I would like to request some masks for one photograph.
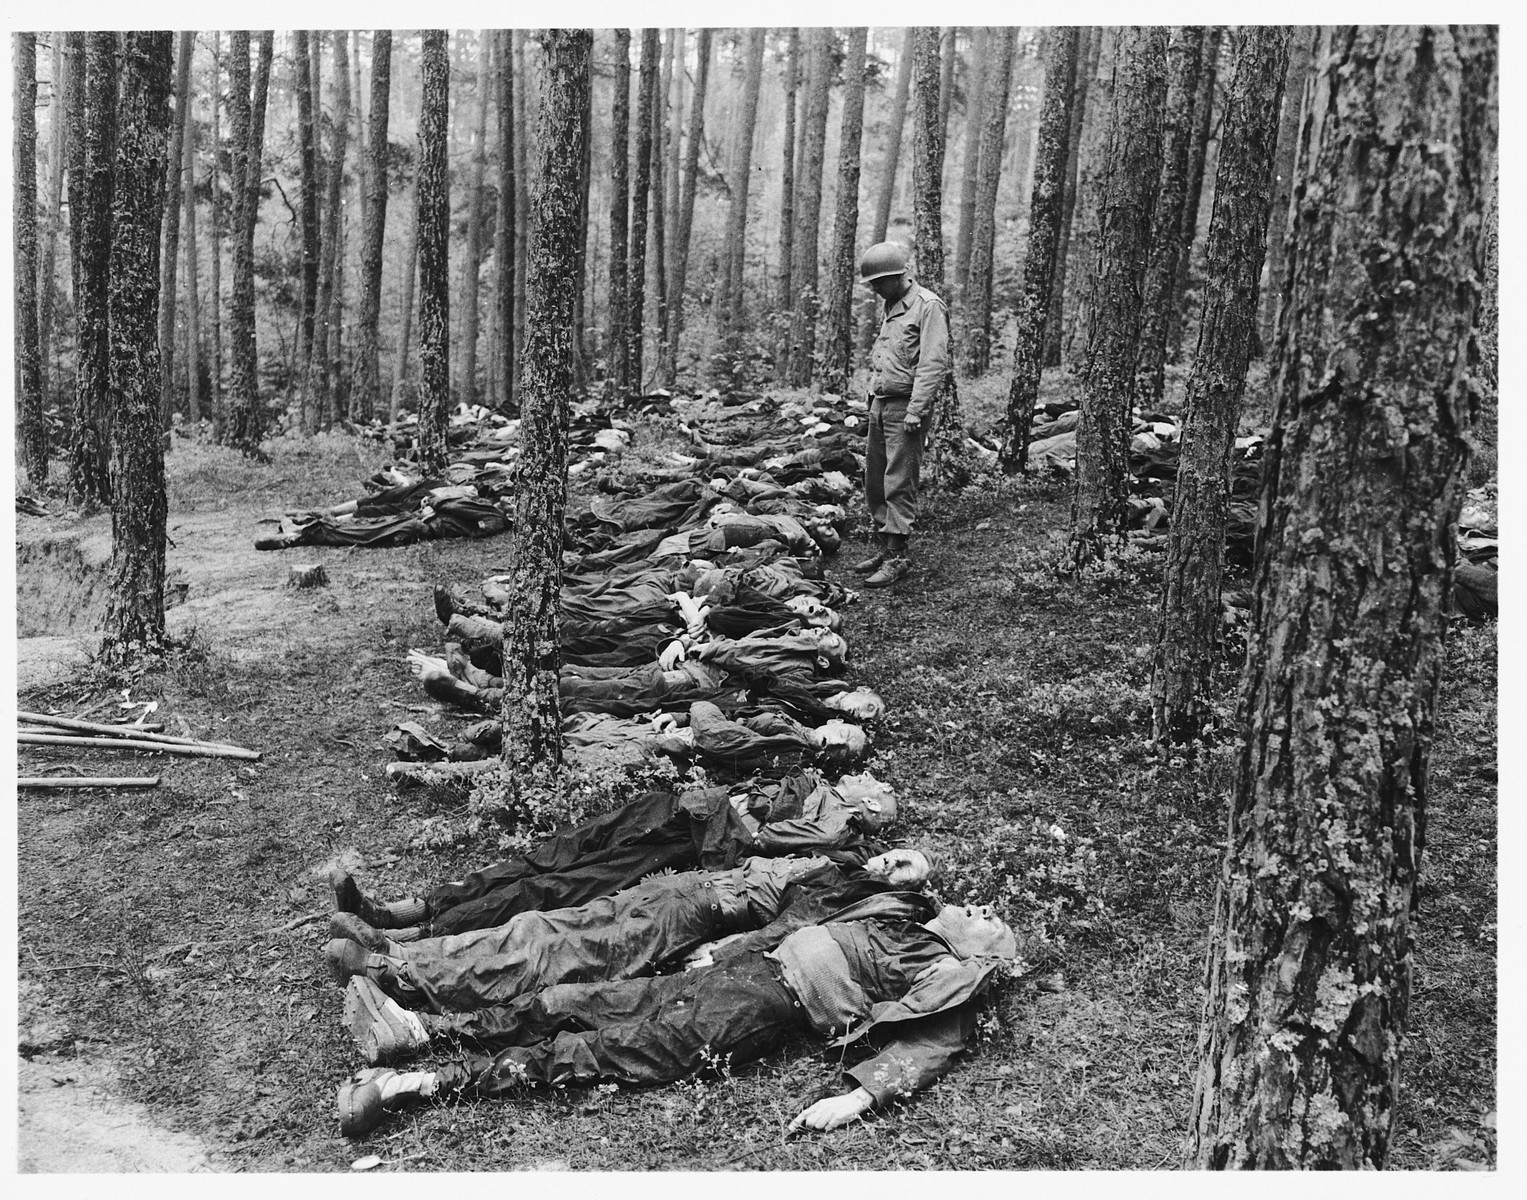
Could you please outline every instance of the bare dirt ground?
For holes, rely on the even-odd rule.
[[[408,648],[440,645],[430,593],[434,581],[474,582],[501,567],[507,541],[448,542],[394,550],[253,551],[261,517],[351,495],[376,463],[370,450],[340,440],[279,450],[268,468],[186,446],[172,454],[171,567],[188,587],[169,624],[187,646],[138,679],[107,680],[78,664],[56,669],[59,643],[23,642],[22,707],[102,715],[129,699],[157,701],[170,730],[262,749],[260,763],[28,748],[24,772],[161,773],[152,792],[29,792],[18,797],[19,968],[30,1121],[22,1130],[24,1162],[84,1165],[102,1126],[124,1129],[107,1169],[131,1170],[159,1152],[217,1171],[338,1171],[368,1154],[406,1170],[677,1169],[1159,1168],[1173,1165],[1192,1094],[1200,962],[1223,836],[1224,761],[1160,764],[1149,751],[1146,690],[1160,561],[1141,555],[1091,579],[1059,581],[1045,564],[1066,517],[1066,488],[1043,481],[937,501],[913,579],[846,612],[854,677],[874,684],[890,705],[871,768],[903,789],[907,836],[942,840],[952,867],[941,887],[950,900],[993,899],[1019,932],[1032,973],[1004,987],[982,1021],[974,1054],[937,1088],[897,1111],[823,1136],[783,1136],[791,1115],[841,1083],[834,1065],[800,1044],[723,1077],[650,1090],[566,1089],[528,1103],[434,1104],[407,1112],[359,1142],[338,1135],[333,1087],[359,1064],[339,1021],[341,997],[321,965],[329,864],[345,861],[383,895],[403,895],[494,857],[494,847],[440,836],[462,809],[462,797],[399,791],[384,779],[386,729],[403,717],[448,729],[461,721],[425,699],[403,662]],[[1455,628],[1439,710],[1425,880],[1416,922],[1417,976],[1393,1166],[1490,1167],[1495,1151],[1495,627]],[[18,565],[22,628],[84,650],[86,622],[71,614],[98,594],[98,581],[63,579],[105,527],[102,519],[20,519]],[[284,587],[289,564],[324,561],[332,586],[300,591]],[[831,572],[840,579],[864,543],[850,538]],[[74,538],[82,555],[37,547]]]

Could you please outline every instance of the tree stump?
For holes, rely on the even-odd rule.
[[[292,565],[289,570],[288,586],[296,588],[326,587],[330,583],[324,564],[300,564]]]

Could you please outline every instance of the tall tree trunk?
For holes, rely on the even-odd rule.
[[[711,358],[713,377],[723,383],[735,380],[742,370],[740,336],[744,301],[742,275],[752,169],[752,154],[761,84],[766,29],[755,27],[749,30],[746,52],[744,82],[730,163],[730,197],[724,242],[720,259],[721,276],[713,295],[712,318],[716,349]]]
[[[666,219],[668,250],[665,269],[670,296],[669,323],[663,330],[663,341],[667,343],[673,318],[673,280],[676,264],[676,244],[680,220],[682,147],[685,81],[687,70],[687,36],[684,28],[670,28],[669,33],[669,68],[672,90],[665,86],[664,90],[669,99],[667,143],[667,177],[665,187],[668,209]]]
[[[497,367],[495,371],[497,387],[491,403],[501,412],[508,409],[511,395],[511,383],[516,355],[514,320],[514,296],[516,269],[514,254],[517,179],[515,170],[514,109],[514,87],[511,34],[509,30],[498,30],[497,67],[498,205],[494,246],[495,280],[494,307],[498,332],[496,341]]]
[[[1071,260],[1077,269],[1069,273],[1064,353],[1066,360],[1083,369],[1091,324],[1091,268],[1095,260],[1103,185],[1108,173],[1109,128],[1120,27],[1100,27],[1096,32],[1100,47],[1090,81],[1086,120],[1082,132],[1083,147],[1080,161]]]
[[[1037,400],[1048,321],[1052,318],[1051,290],[1058,272],[1058,255],[1067,164],[1071,157],[1070,136],[1081,31],[1077,26],[1052,28],[1046,53],[1043,102],[1040,119],[1036,174],[1030,205],[1028,243],[1024,261],[1023,285],[1017,312],[1013,376],[1008,397],[1001,463],[1006,472],[1021,470],[1026,464],[1034,408]]]
[[[660,46],[658,28],[643,28],[636,126],[635,169],[632,192],[632,215],[630,231],[626,329],[629,361],[628,394],[640,395],[644,390],[643,359],[645,317],[645,299],[646,249],[652,169],[653,112],[656,102]]]
[[[663,372],[667,359],[668,300],[667,289],[667,223],[666,154],[666,111],[672,80],[672,57],[671,43],[663,51],[658,92],[652,110],[651,153],[651,243],[647,257],[653,284],[658,343],[656,349],[654,386],[665,387],[669,382]]]
[[[609,293],[607,338],[608,344],[609,372],[617,397],[625,397],[632,391],[625,297],[629,288],[629,213],[630,30],[617,27],[615,34],[615,71],[613,87],[612,112]]]
[[[676,378],[678,354],[685,325],[685,294],[697,183],[699,150],[704,137],[704,110],[708,89],[712,39],[712,30],[704,28],[697,30],[697,69],[690,108],[688,137],[685,146],[682,179],[682,192],[674,241],[674,267],[671,285],[672,332],[669,344],[668,377]]]
[[[1210,1168],[1383,1169],[1389,1156],[1408,1021],[1414,945],[1410,919],[1423,845],[1429,757],[1473,401],[1473,336],[1484,264],[1482,218],[1495,144],[1496,27],[1323,27],[1310,120],[1303,121],[1288,303],[1280,320],[1276,412],[1263,470],[1250,632],[1237,719],[1239,743],[1224,867],[1208,957],[1196,1096],[1189,1122],[1188,1160]]]
[[[1227,31],[1232,50],[1207,249],[1204,316],[1185,397],[1181,453],[1169,527],[1164,588],[1151,688],[1155,737],[1161,743],[1190,741],[1201,734],[1211,715],[1211,675],[1220,620],[1220,590],[1230,484],[1230,460],[1240,414],[1246,372],[1255,344],[1258,285],[1263,262],[1280,94],[1286,70],[1290,28],[1264,26]]]
[[[1295,26],[1290,46],[1277,139],[1278,150],[1275,162],[1275,176],[1267,235],[1266,281],[1261,291],[1261,309],[1258,332],[1261,347],[1271,346],[1275,335],[1277,316],[1283,297],[1286,238],[1289,226],[1289,208],[1304,96],[1311,71],[1311,53],[1317,30],[1312,26]]]
[[[888,135],[870,237],[870,244],[882,243],[886,238],[894,196],[910,88],[913,54],[913,28],[907,27],[898,63],[888,122]]]
[[[1188,191],[1183,211],[1182,251],[1179,257],[1177,275],[1174,285],[1167,337],[1167,351],[1170,362],[1179,362],[1185,332],[1192,253],[1198,228],[1208,141],[1212,124],[1222,27],[1212,26],[1205,30],[1198,90],[1194,100],[1194,130],[1187,170]]]
[[[789,31],[785,77],[784,118],[780,209],[781,213],[777,305],[782,312],[789,312],[795,300],[795,290],[791,276],[794,263],[793,239],[795,235],[796,172],[798,95],[802,81],[800,29],[794,27]],[[740,277],[737,286],[743,287]]]
[[[111,238],[110,226],[117,115],[117,34],[104,31],[67,34],[67,44],[72,57],[68,183],[76,331],[75,389],[70,440],[70,493],[88,508],[110,502],[110,434],[113,413],[107,399],[109,360],[108,274]]]
[[[545,66],[537,145],[540,162],[534,192],[535,217],[527,265],[527,340],[524,359],[522,447],[510,559],[511,598],[506,615],[503,655],[502,751],[511,797],[533,791],[558,797],[562,741],[559,696],[561,559],[567,479],[567,398],[573,383],[572,314],[581,201],[576,183],[588,127],[592,31],[547,29],[541,34]]]
[[[52,34],[49,112],[48,184],[42,233],[38,310],[38,328],[40,392],[46,402],[51,396],[51,349],[54,299],[56,286],[57,237],[61,222],[61,212],[66,120],[63,100],[65,84],[64,48],[65,34],[55,30]]]
[[[356,355],[356,382],[352,394],[353,410],[358,420],[370,420],[382,405],[379,359],[379,331],[382,266],[388,192],[387,166],[390,107],[392,31],[380,28],[372,33],[371,84],[367,146],[370,161],[365,182],[370,194],[365,206],[361,251],[361,272]]]
[[[514,93],[515,134],[514,139],[515,168],[518,181],[516,192],[515,261],[522,264],[527,262],[527,249],[530,223],[528,153],[526,133],[526,113],[530,83],[525,56],[525,33],[515,31],[511,33],[514,54],[513,68],[517,81]],[[514,318],[512,336],[515,346],[525,345],[526,270],[518,270],[514,282]],[[523,369],[523,354],[514,359],[512,377],[512,405],[517,409],[520,403],[520,382]]]
[[[832,28],[812,29],[807,86],[801,132],[801,167],[797,178],[796,229],[793,240],[794,256],[791,273],[794,290],[790,341],[791,349],[786,377],[791,386],[808,387],[813,377],[819,290],[818,231],[820,220],[823,176],[825,172],[825,144],[835,38]]]
[[[159,347],[156,326],[160,280],[160,243],[166,183],[166,145],[170,124],[173,36],[170,32],[129,32],[122,35],[121,84],[116,100],[119,117],[111,221],[109,324],[110,332],[109,401],[115,414],[112,436],[112,543],[111,586],[100,658],[111,667],[129,667],[163,648],[167,501],[161,433]]]
[[[304,432],[311,432],[314,426],[309,411],[310,390],[307,386],[314,335],[320,253],[319,196],[314,105],[321,100],[314,95],[308,30],[296,30],[293,35],[295,88],[298,108],[298,134],[300,167],[299,204],[302,244],[301,288],[295,371],[302,384],[302,407],[301,422]]]
[[[184,113],[182,202],[185,214],[185,258],[186,336],[187,420],[194,427],[202,418],[199,274],[199,255],[196,204],[196,130],[194,105],[188,105]]]
[[[939,124],[941,137],[947,146],[948,123],[952,105],[957,54],[958,27],[944,27],[941,34],[940,53]]]
[[[257,456],[266,420],[258,383],[253,258],[253,242],[260,197],[265,113],[274,34],[263,30],[260,36],[258,64],[251,85],[248,55],[250,36],[247,30],[231,34],[231,116],[237,140],[232,160],[232,185],[241,196],[235,212],[232,294],[230,298],[231,354],[229,444],[247,455]]]
[[[460,309],[461,335],[457,391],[458,399],[465,404],[477,404],[478,390],[476,385],[477,347],[479,328],[479,287],[482,252],[482,208],[486,158],[487,113],[489,97],[487,32],[479,29],[476,95],[476,123],[472,133],[471,165],[467,201],[467,228],[465,252],[461,266],[461,302]]]
[[[222,381],[222,319],[221,267],[223,251],[223,237],[229,213],[222,199],[220,159],[222,155],[221,116],[223,90],[222,81],[222,57],[219,31],[213,31],[212,155],[209,188],[211,200],[210,215],[210,231],[212,242],[210,269],[210,314],[211,360],[210,368],[211,406],[214,440],[220,443],[224,437],[227,421]]]
[[[398,340],[390,403],[389,419],[396,423],[400,413],[408,376],[409,350],[415,306],[415,284],[418,272],[419,228],[417,210],[417,181],[416,177],[414,203],[404,208],[412,217],[402,266]]]
[[[577,285],[574,296],[574,386],[580,394],[586,393],[592,372],[588,360],[587,332],[586,325],[587,294],[589,282],[588,255],[588,233],[590,221],[590,198],[592,179],[592,158],[591,137],[583,142],[583,156],[580,169],[580,213],[577,234],[576,257],[576,271]],[[584,97],[590,107],[584,118],[584,124],[592,132],[592,84]]]
[[[36,33],[13,34],[14,72],[14,158],[13,227],[15,331],[15,385],[19,458],[28,473],[29,486],[37,490],[46,486],[48,469],[48,440],[42,388],[38,314],[36,107]]]
[[[331,34],[334,56],[334,109],[331,126],[333,137],[327,184],[326,252],[320,289],[320,302],[325,310],[324,337],[320,344],[326,363],[324,375],[328,400],[328,425],[337,424],[347,413],[347,381],[342,365],[342,337],[343,333],[345,217],[342,201],[344,170],[348,147],[351,112],[347,33],[343,30],[333,30]]]
[[[1137,372],[1139,404],[1148,409],[1160,405],[1164,391],[1166,342],[1173,301],[1172,289],[1184,248],[1182,240],[1194,98],[1201,69],[1203,30],[1199,26],[1175,26],[1168,47],[1168,77],[1163,143],[1163,168],[1153,221],[1150,257],[1147,269],[1140,339],[1140,356]]]
[[[171,124],[163,200],[164,220],[159,297],[158,336],[160,351],[160,372],[159,387],[161,428],[167,435],[171,425],[173,390],[173,357],[177,293],[175,285],[179,254],[182,181],[186,117],[190,101],[190,69],[195,32],[182,31],[179,36],[175,73],[175,115]]]
[[[980,136],[976,203],[966,287],[961,292],[965,329],[962,344],[965,371],[974,377],[984,373],[990,363],[995,232],[995,218],[1017,34],[1017,28],[1010,26],[993,31],[989,40],[982,128]]]
[[[951,283],[951,293],[963,299],[967,284],[974,226],[980,157],[980,140],[983,127],[987,90],[987,67],[992,32],[985,27],[976,27],[972,29],[971,60],[967,76],[965,116],[965,138],[954,262],[954,274]]]
[[[1140,306],[1151,233],[1151,213],[1161,172],[1162,114],[1165,98],[1167,27],[1129,27],[1119,29],[1106,155],[1107,171],[1100,189],[1099,226],[1090,284],[1088,341],[1082,380],[1081,412],[1077,428],[1077,465],[1068,556],[1073,569],[1107,557],[1124,546],[1128,432],[1141,317]]]
[[[1068,151],[1064,172],[1064,189],[1061,201],[1061,216],[1042,360],[1043,367],[1060,366],[1071,235],[1079,195],[1078,178],[1083,120],[1087,110],[1090,84],[1096,72],[1102,34],[1099,28],[1084,28],[1078,44],[1074,94],[1071,102],[1067,139]]]
[[[853,292],[857,278],[856,238],[858,217],[865,79],[865,58],[868,30],[862,26],[849,29],[843,69],[845,82],[840,139],[836,206],[825,296],[824,312],[822,385],[826,391],[847,394],[853,348]]]
[[[442,473],[448,460],[446,436],[450,409],[449,374],[449,182],[447,140],[450,71],[446,30],[425,30],[423,37],[423,97],[418,129],[419,142],[416,223],[418,245],[419,357],[420,367],[418,464],[426,476]]]

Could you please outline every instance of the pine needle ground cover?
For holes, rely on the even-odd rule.
[[[21,1053],[35,1059],[104,1061],[162,1125],[196,1135],[220,1169],[257,1171],[342,1170],[366,1154],[393,1170],[1170,1168],[1192,1095],[1201,959],[1222,846],[1229,758],[1223,746],[1163,763],[1148,746],[1147,685],[1160,559],[1143,551],[1070,581],[1051,570],[1067,522],[1068,486],[1058,479],[981,484],[936,500],[909,582],[846,609],[853,672],[888,701],[871,768],[905,793],[903,833],[944,853],[946,898],[993,902],[1020,933],[1022,962],[983,1014],[975,1050],[944,1082],[903,1108],[825,1135],[782,1135],[804,1104],[842,1088],[837,1070],[804,1041],[755,1064],[665,1089],[570,1088],[527,1102],[424,1105],[357,1142],[338,1135],[333,1092],[359,1061],[339,1019],[342,996],[321,965],[329,863],[351,864],[383,895],[402,894],[481,864],[494,850],[453,840],[464,798],[398,790],[385,780],[382,735],[398,719],[442,721],[403,663],[408,648],[439,644],[429,591],[436,580],[472,583],[502,567],[507,543],[438,543],[393,550],[253,551],[258,518],[346,496],[375,465],[364,445],[334,440],[327,450],[296,441],[234,479],[202,452],[172,456],[171,564],[190,584],[170,626],[187,645],[163,667],[125,681],[92,674],[21,693],[22,708],[109,712],[122,698],[158,701],[168,729],[264,749],[260,764],[189,760],[153,764],[166,781],[151,792],[24,793],[18,809]],[[1494,1165],[1496,954],[1495,627],[1455,626],[1439,709],[1405,1089],[1393,1166],[1475,1168]],[[146,757],[44,749],[27,760],[41,770],[151,774]],[[286,590],[288,563],[322,559],[333,582],[328,589]],[[833,576],[864,549],[862,537],[845,543]],[[1236,670],[1228,660],[1221,679],[1228,720]]]

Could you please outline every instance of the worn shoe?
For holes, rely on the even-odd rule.
[[[347,986],[343,1012],[344,1021],[367,1063],[376,1066],[417,1053],[427,1048],[430,1036],[420,1018],[399,1005],[366,976],[354,976]]]
[[[396,1072],[383,1068],[362,1070],[338,1086],[337,1100],[341,1132],[346,1137],[358,1137],[370,1132],[380,1123],[385,1111],[383,1099],[383,1087]]]
[[[361,891],[350,873],[342,868],[337,867],[331,871],[329,878],[333,892],[335,907],[338,912],[354,914],[373,927],[386,928],[388,923],[385,907],[374,902]]]
[[[877,539],[873,553],[868,557],[852,564],[850,569],[854,572],[860,574],[868,574],[877,570],[884,562],[887,556],[887,550]]]
[[[356,943],[370,951],[395,956],[398,948],[392,939],[354,914],[347,912],[338,912],[331,916],[329,926],[331,937],[337,940],[341,939]]]
[[[323,956],[332,976],[343,986],[350,977],[365,974],[371,954],[364,946],[347,938],[335,938],[327,942],[323,949]]]
[[[864,582],[867,588],[879,588],[891,586],[906,576],[911,570],[910,561],[904,557],[887,557],[879,569]]]

